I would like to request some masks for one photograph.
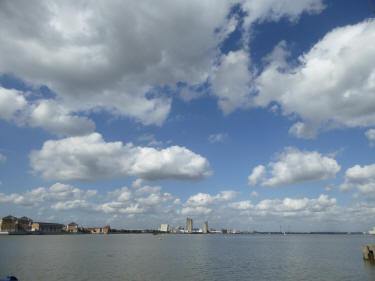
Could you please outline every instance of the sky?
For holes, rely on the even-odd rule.
[[[375,12],[367,0],[189,0],[97,1],[2,0],[0,8],[0,215],[28,216],[37,221],[68,223],[74,221],[83,226],[100,226],[109,224],[114,228],[136,229],[157,228],[164,222],[172,226],[185,226],[186,217],[191,217],[198,229],[207,219],[210,227],[252,231],[367,231],[375,225],[375,20]]]

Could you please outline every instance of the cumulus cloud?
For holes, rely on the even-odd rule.
[[[248,177],[249,185],[255,185],[259,184],[262,186],[282,186],[300,183],[305,183],[317,181],[322,181],[334,178],[336,174],[341,168],[335,159],[321,154],[315,151],[310,152],[308,151],[301,151],[295,148],[287,147],[285,151],[278,156],[278,162],[270,162],[268,165],[268,171],[264,166],[260,165],[254,168],[252,172]]]
[[[98,191],[93,189],[83,190],[70,185],[57,183],[48,188],[39,187],[20,194],[16,193],[8,194],[0,193],[0,203],[14,204],[25,207],[44,208],[48,205],[52,210],[59,211],[80,211],[107,214],[125,214],[129,215],[144,214],[153,214],[151,213],[161,214],[165,210],[169,210],[167,206],[173,206],[178,198],[174,197],[169,193],[165,193],[161,192],[161,187],[155,186],[141,186],[137,189],[133,190],[125,186],[119,188],[112,191],[107,192],[105,196],[97,196]],[[143,192],[137,192],[142,188]]]
[[[287,18],[291,21],[296,21],[304,11],[305,12],[311,14],[320,13],[325,7],[322,0],[286,0],[280,1],[276,0],[258,1],[246,0],[248,1],[244,1],[243,8],[248,14],[244,22],[248,25],[256,21],[278,21],[283,17]]]
[[[320,215],[330,209],[336,207],[336,198],[330,198],[326,195],[322,194],[318,198],[314,199],[310,199],[306,198],[300,199],[286,198],[282,200],[278,199],[271,200],[271,199],[262,200],[257,204],[252,204],[250,200],[230,203],[228,206],[230,208],[241,211],[254,216],[268,216],[295,217],[303,217],[316,216]]]
[[[28,101],[25,97],[25,93],[12,89],[7,89],[0,87],[0,118],[5,120],[14,122],[18,125],[27,125],[33,127],[39,127],[57,135],[62,136],[83,135],[91,133],[95,130],[95,126],[94,122],[83,116],[74,115],[61,105],[55,101],[42,99],[32,102]]]
[[[3,55],[0,61],[0,72],[10,72],[32,83],[46,85],[56,92],[66,106],[75,111],[101,107],[113,113],[133,118],[145,124],[162,124],[170,111],[171,99],[160,95],[153,85],[168,85],[172,87],[178,82],[200,83],[205,80],[218,46],[228,31],[226,27],[228,21],[227,17],[231,6],[231,1],[215,1],[215,10],[212,9],[212,3],[204,1],[188,1],[181,6],[180,2],[164,0],[156,4],[152,1],[142,3],[133,1],[115,2],[99,1],[90,6],[87,1],[71,2],[57,2],[41,1],[32,6],[26,1],[17,2],[9,1],[2,1],[0,9],[1,26],[0,33],[2,39],[0,51]],[[123,26],[134,26],[125,30]],[[31,25],[35,30],[29,30]]]
[[[55,102],[47,100],[41,100],[37,106],[33,107],[30,117],[29,122],[31,126],[36,127],[40,127],[57,135],[68,136],[73,136],[86,135],[93,132],[95,130],[95,126],[94,122],[87,118],[88,117],[71,115],[66,109],[59,105]]]
[[[128,201],[132,199],[132,193],[130,189],[128,187],[124,186],[125,187],[122,187],[113,191],[108,192],[107,195],[109,198],[113,198],[114,197],[118,199],[116,200],[122,202],[124,201]]]
[[[246,109],[254,107],[253,94],[254,90],[251,85],[254,71],[250,71],[251,60],[247,49],[245,48],[236,51],[231,51],[227,54],[221,54],[218,65],[214,67],[210,78],[213,93],[218,99],[218,104],[224,114],[228,114],[237,109]],[[287,18],[291,21],[297,21],[300,15],[304,12],[312,14],[321,12],[324,8],[322,1],[308,0],[298,1],[292,0],[276,1],[278,0],[260,1],[248,1],[242,1],[241,9],[248,14],[244,19],[244,27],[249,30],[255,22],[272,21],[277,21],[283,18]],[[248,38],[247,34],[244,38]]]
[[[113,200],[99,204],[94,207],[95,211],[102,212],[109,214],[115,213],[122,214],[134,215],[139,214],[162,213],[164,208],[164,210],[167,209],[168,205],[173,205],[174,201],[178,199],[169,193],[165,193],[161,192],[162,187],[158,186],[140,185],[133,190],[126,187],[120,188],[108,193],[109,197]]]
[[[356,127],[375,126],[375,98],[374,94],[375,88],[375,50],[369,42],[375,39],[375,20],[371,19],[357,24],[336,28],[329,32],[306,53],[302,54],[298,59],[299,65],[295,67],[290,66],[286,61],[288,54],[286,43],[282,41],[268,58],[268,65],[265,69],[255,80],[255,88],[258,93],[253,102],[257,106],[266,106],[273,102],[277,102],[281,107],[285,115],[295,114],[303,120],[293,125],[290,132],[298,137],[313,138],[320,129],[331,129],[339,126]]]
[[[28,206],[34,206],[46,202],[62,201],[79,200],[91,197],[96,194],[96,190],[89,190],[85,191],[66,184],[56,183],[48,188],[44,187],[39,187],[35,189],[25,192],[21,194],[13,193],[9,195],[4,194],[0,192],[0,203],[12,203],[17,205]]]
[[[76,199],[78,200],[71,200],[62,202],[58,202],[52,205],[51,208],[57,211],[61,211],[80,210],[94,210],[93,206],[89,204],[86,200],[82,200]]]
[[[16,90],[12,89],[6,89],[2,87],[0,87],[0,118],[4,119],[8,121],[16,121],[20,122],[21,117],[19,117],[25,107],[26,107],[27,103],[26,99],[23,97],[22,93]]]
[[[47,188],[39,187],[20,194],[16,193],[8,194],[0,193],[0,204],[12,204],[18,206],[43,210],[46,216],[50,210],[54,221],[69,222],[73,220],[82,223],[88,217],[93,216],[95,224],[104,224],[117,217],[120,228],[132,222],[126,221],[126,217],[136,218],[144,223],[144,227],[156,226],[155,223],[167,222],[176,226],[182,224],[188,215],[195,217],[194,222],[198,221],[204,216],[209,219],[211,225],[226,226],[227,222],[234,223],[243,229],[247,228],[250,221],[255,225],[263,227],[268,223],[270,230],[274,229],[274,221],[276,217],[280,223],[293,220],[293,230],[297,230],[295,225],[302,225],[301,231],[306,231],[306,227],[315,232],[325,222],[329,223],[329,229],[332,229],[332,222],[337,222],[342,226],[345,222],[350,227],[346,230],[353,229],[353,225],[360,227],[365,230],[373,223],[374,206],[368,203],[360,202],[353,206],[338,206],[335,198],[331,198],[324,194],[316,198],[296,198],[266,199],[253,204],[250,200],[242,201],[234,201],[237,193],[231,190],[223,191],[215,195],[200,193],[191,196],[185,203],[181,203],[181,199],[170,194],[161,191],[161,187],[142,185],[130,188],[124,186],[102,195],[97,195],[97,191],[92,189],[84,190],[68,185],[57,183]],[[144,193],[136,193],[144,187],[146,188]],[[83,211],[85,215],[85,219],[80,215]]]
[[[204,193],[199,193],[189,197],[187,201],[183,204],[183,208],[181,210],[181,214],[186,215],[206,215],[212,212],[215,207],[220,203],[232,201],[239,193],[231,190],[226,190],[221,192],[214,196]]]
[[[214,196],[212,196],[209,194],[203,193],[199,193],[195,195],[189,197],[185,204],[187,206],[193,206],[191,207],[198,206],[206,206],[228,201],[229,201],[235,198],[237,194],[237,192],[231,191],[221,191],[220,193]]]
[[[248,177],[248,184],[254,186],[255,184],[256,186],[258,182],[263,181],[264,178],[266,173],[266,168],[262,165],[258,165],[258,166],[254,168],[252,172]]]
[[[62,1],[52,2],[45,0],[31,4],[27,1],[1,1],[0,8],[0,73],[11,73],[35,86],[46,85],[57,94],[58,100],[70,112],[77,112],[89,110],[106,110],[112,114],[132,118],[147,125],[152,124],[161,125],[167,117],[172,103],[171,97],[161,92],[159,88],[165,86],[174,89],[180,81],[190,88],[212,80],[213,89],[219,100],[219,105],[226,114],[236,109],[249,107],[247,85],[249,78],[247,69],[249,61],[247,51],[238,51],[221,55],[219,46],[236,27],[238,23],[236,16],[231,14],[231,8],[238,3],[246,13],[244,30],[248,30],[255,21],[278,20],[283,17],[295,21],[303,12],[312,13],[320,12],[323,8],[322,0],[281,0],[256,1],[250,0],[183,1],[162,0],[157,3],[151,0],[110,2],[102,0],[96,1],[94,6],[90,1]],[[221,57],[219,67],[216,67],[216,57]],[[124,29],[124,25],[134,27]]]
[[[59,140],[50,140],[45,142],[41,150],[35,150],[30,153],[30,163],[34,172],[39,173],[47,180],[59,180],[66,181],[70,180],[87,181],[106,178],[117,178],[133,176],[152,181],[165,179],[186,180],[202,180],[212,174],[208,160],[201,156],[192,152],[185,147],[173,146],[159,150],[149,147],[137,147],[130,143],[124,144],[121,142],[105,142],[100,134],[94,133],[87,136],[79,137],[72,137]]]
[[[214,211],[210,208],[202,206],[199,206],[195,207],[184,207],[181,211],[180,213],[183,215],[194,216],[208,215]]]
[[[181,205],[181,199],[169,193],[161,192],[161,188],[154,189],[150,188],[144,193],[137,193],[137,189],[131,189],[124,186],[112,191],[107,192],[106,196],[97,196],[97,191],[92,189],[84,190],[68,185],[57,183],[47,188],[39,187],[20,194],[16,193],[8,194],[0,193],[0,203],[7,204],[13,204],[25,207],[44,208],[49,207],[55,211],[63,211],[67,212],[78,211],[88,212],[97,214],[126,215],[137,215],[141,216],[148,215],[163,217],[172,214],[182,220],[184,215],[193,216],[209,215],[215,213],[225,214],[229,210],[235,210],[239,211],[238,215],[249,215],[262,217],[266,215],[283,216],[307,216],[327,212],[336,205],[336,199],[323,195],[316,199],[296,199],[286,198],[282,200],[277,199],[269,200],[263,200],[254,205],[249,201],[245,201],[233,202],[238,193],[232,190],[222,191],[215,195],[200,193],[190,196],[186,202]],[[221,209],[218,210],[219,205]]]
[[[215,69],[212,79],[212,86],[214,95],[218,98],[218,104],[224,114],[228,114],[239,108],[249,108],[251,105],[249,84],[251,80],[251,73],[248,68],[250,63],[249,55],[243,49],[235,52],[230,52],[221,56],[220,63]]]
[[[367,199],[375,200],[375,164],[364,166],[356,165],[351,168],[347,169],[345,173],[345,182],[339,186],[341,191],[348,191],[355,187],[361,195],[363,195]]]
[[[160,186],[155,186],[145,185],[138,188],[136,188],[135,194],[140,195],[150,193],[157,193],[161,191],[162,187]]]

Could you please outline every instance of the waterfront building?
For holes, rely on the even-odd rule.
[[[168,232],[169,230],[169,225],[167,224],[161,224],[160,231],[163,232]]]
[[[188,217],[186,220],[186,230],[188,233],[192,233],[193,229],[193,221],[192,219]]]
[[[32,223],[33,221],[29,218],[25,216],[22,217],[17,219],[18,229],[18,231],[22,231],[25,232],[31,231]]]
[[[104,227],[100,227],[88,228],[88,231],[90,231],[90,233],[95,234],[108,234],[110,231],[110,226],[108,225]]]
[[[203,225],[203,233],[206,234],[208,233],[208,221],[205,221]]]
[[[9,215],[10,216],[3,217],[1,220],[0,226],[0,230],[6,232],[15,232],[16,230],[17,218],[13,216]]]
[[[65,231],[68,232],[77,233],[79,231],[78,224],[74,223],[76,222],[72,222],[65,227]]]
[[[37,222],[33,222],[32,225],[31,231],[43,233],[57,233],[62,232],[62,231],[65,226],[66,225],[55,223]]]
[[[32,221],[31,219],[24,216],[20,218],[19,218],[9,215],[10,216],[3,217],[0,221],[0,231],[3,232],[27,232],[31,230]]]

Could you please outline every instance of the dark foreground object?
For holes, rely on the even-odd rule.
[[[365,245],[362,245],[362,249],[363,259],[369,261],[373,262],[375,261],[374,257],[375,251],[375,244],[369,244]]]

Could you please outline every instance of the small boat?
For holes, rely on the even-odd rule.
[[[158,240],[162,240],[162,237],[158,237]]]

